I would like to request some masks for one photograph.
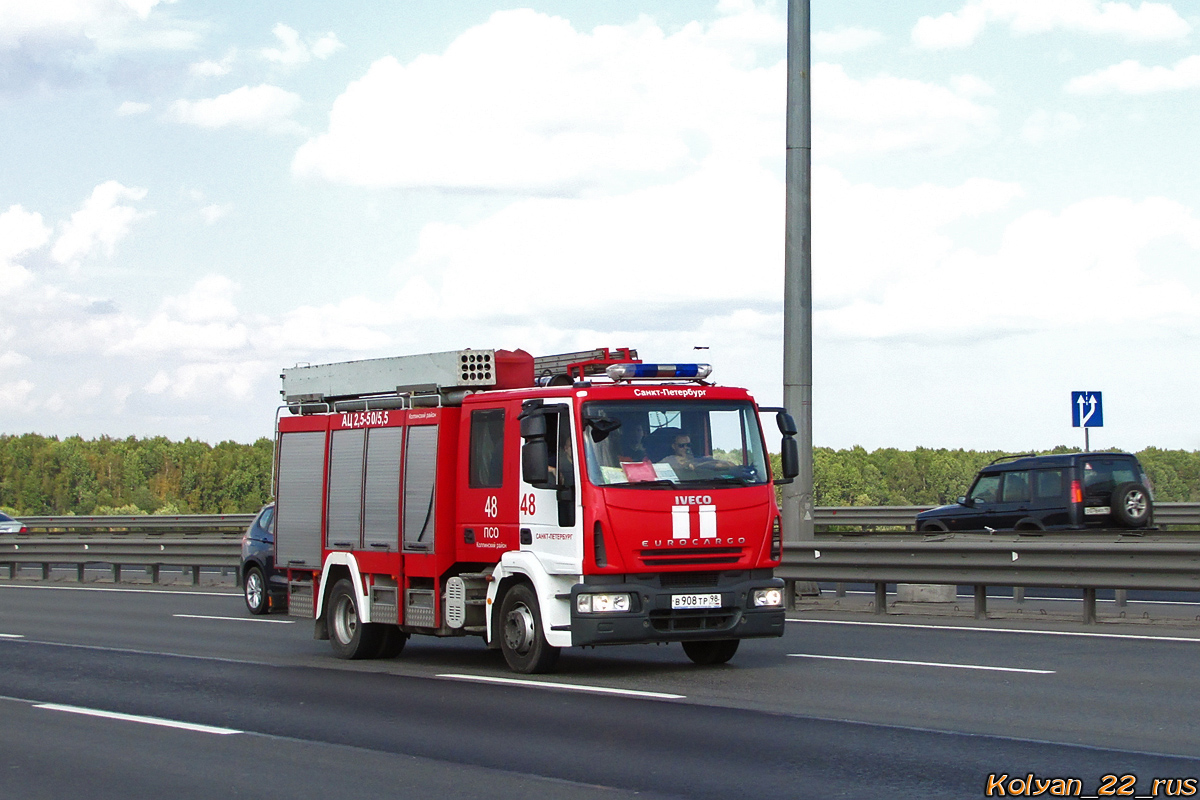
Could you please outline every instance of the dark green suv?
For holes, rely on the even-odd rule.
[[[1142,528],[1151,526],[1153,521],[1153,498],[1151,484],[1136,457],[1127,453],[1100,452],[1039,456],[1012,456],[999,459],[983,468],[976,477],[969,492],[955,503],[921,512],[917,517],[917,530],[922,531],[993,530],[1047,530],[1101,528]]]

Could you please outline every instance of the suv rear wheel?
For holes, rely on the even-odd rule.
[[[1134,528],[1144,526],[1149,522],[1151,510],[1151,503],[1148,491],[1140,484],[1133,481],[1118,485],[1113,491],[1110,502],[1111,513],[1115,521],[1122,526]]]
[[[244,598],[247,607],[251,614],[259,615],[266,614],[269,609],[269,600],[265,581],[262,570],[254,566],[246,570],[244,580]]]

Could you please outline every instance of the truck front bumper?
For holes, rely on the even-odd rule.
[[[783,636],[785,621],[785,606],[754,606],[754,590],[777,589],[783,594],[784,582],[776,578],[753,578],[710,586],[672,585],[668,587],[635,581],[609,584],[576,584],[571,591],[571,638],[573,646],[647,642],[671,642],[693,640],[719,640]],[[578,599],[581,594],[628,594],[631,599],[629,612],[580,612]],[[720,595],[720,606],[712,608],[676,608],[673,599],[677,596],[705,596]]]

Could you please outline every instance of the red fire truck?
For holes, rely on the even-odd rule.
[[[412,634],[482,636],[518,673],[548,672],[563,647],[677,641],[698,665],[730,660],[743,638],[781,636],[784,628],[783,582],[772,575],[782,552],[780,516],[758,413],[774,411],[782,436],[782,481],[795,477],[797,464],[794,422],[783,409],[758,409],[746,390],[710,384],[708,365],[644,364],[633,350],[600,350],[536,358],[522,351],[465,350],[284,369],[275,453],[275,566],[287,574],[289,614],[315,619],[315,632],[342,659],[394,657]]]

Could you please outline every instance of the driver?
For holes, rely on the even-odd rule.
[[[678,474],[695,472],[696,462],[692,453],[690,436],[684,433],[679,433],[674,436],[671,445],[671,452],[659,461],[668,465]]]

